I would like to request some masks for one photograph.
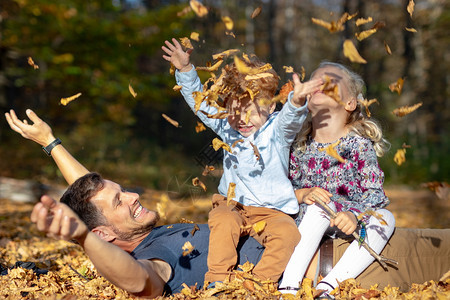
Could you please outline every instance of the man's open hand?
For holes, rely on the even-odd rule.
[[[63,203],[60,203],[48,196],[45,195],[41,197],[41,201],[34,206],[31,215],[31,221],[37,225],[38,230],[46,232],[48,236],[58,239],[69,240],[75,239],[78,240],[85,238],[89,230],[85,224],[79,218],[68,206]]]
[[[28,117],[34,124],[29,124],[25,118],[23,121],[19,120],[14,110],[10,110],[10,112],[5,114],[6,119],[11,129],[21,134],[24,138],[32,140],[41,145],[46,146],[55,140],[55,138],[52,133],[50,126],[38,117],[31,109],[27,109],[26,113]]]

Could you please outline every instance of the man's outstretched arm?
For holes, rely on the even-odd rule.
[[[10,112],[5,114],[6,119],[11,128],[23,136],[24,138],[32,140],[44,147],[53,142],[55,138],[49,125],[42,120],[31,110],[27,108],[26,113],[33,124],[28,124],[27,120],[22,121],[18,119],[14,110],[10,110]],[[67,182],[71,184],[79,178],[90,172],[79,162],[60,144],[52,149],[51,155]]]
[[[165,282],[154,269],[152,261],[144,260],[136,260],[130,255],[118,247],[101,239],[98,235],[88,230],[87,226],[83,223],[75,213],[65,204],[57,202],[48,196],[43,196],[40,202],[35,205],[31,214],[31,221],[35,223],[40,231],[46,232],[48,236],[58,239],[70,240],[75,239],[81,245],[99,273],[112,283],[117,286],[137,296],[153,298],[162,295]]]

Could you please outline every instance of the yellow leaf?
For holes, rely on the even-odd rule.
[[[414,28],[411,28],[405,27],[405,31],[406,30],[410,32],[415,33],[418,31]]]
[[[231,18],[227,16],[223,16],[222,19],[223,23],[224,23],[227,30],[231,31],[233,29],[234,25],[234,24]]]
[[[129,89],[130,94],[135,98],[136,98],[137,94],[134,90],[132,86],[131,87],[131,82],[128,87]]]
[[[231,147],[233,148],[236,147],[237,144],[242,142],[245,140],[241,139],[237,139],[239,140],[234,141]]]
[[[407,6],[407,11],[410,15],[411,19],[414,11],[414,8],[415,4],[413,0],[410,0]]]
[[[219,112],[215,114],[210,114],[202,110],[199,111],[204,114],[209,118],[214,119],[224,119],[228,117],[229,115],[230,114],[224,111],[220,112]]]
[[[398,149],[395,155],[394,156],[394,162],[399,166],[403,164],[406,160],[405,153],[406,155],[406,149],[402,148],[404,149]]]
[[[344,41],[343,48],[344,56],[348,58],[351,61],[357,63],[367,63],[367,61],[363,58],[361,57],[356,48],[351,40],[348,39]]]
[[[368,29],[370,30],[366,30],[359,33],[355,33],[355,35],[358,41],[361,41],[367,38],[376,32],[377,32],[377,29]]]
[[[222,60],[230,56],[235,55],[241,51],[237,49],[228,49],[230,50],[223,51],[223,52],[212,55],[213,60],[222,59]]]
[[[294,68],[291,66],[283,66],[283,70],[284,69],[286,73],[292,73],[294,72]]]
[[[65,106],[72,101],[76,99],[82,95],[82,93],[79,93],[75,95],[70,97],[65,98],[61,98],[60,103]]]
[[[260,221],[258,222],[253,224],[252,227],[254,231],[258,234],[259,234],[265,229],[266,223],[265,221]]]
[[[227,196],[227,205],[229,205],[232,200],[236,197],[235,192],[235,190],[236,184],[232,182],[230,182],[228,187]]]
[[[162,114],[162,117],[165,119],[171,124],[176,127],[180,127],[178,122],[172,119],[168,116],[166,114]]]
[[[340,18],[339,20],[335,22],[335,21],[328,22],[320,19],[314,18],[312,18],[312,22],[327,29],[332,33],[339,32],[344,30],[344,24],[349,20],[353,18],[357,14],[349,15],[346,11]]]
[[[257,147],[257,146],[250,142],[251,146],[253,147],[254,155],[256,156],[256,160],[260,160],[261,156],[259,151]]]
[[[422,106],[422,102],[421,102],[411,106],[403,106],[399,108],[393,110],[393,114],[394,114],[399,117],[402,117],[406,115],[411,113],[416,110],[421,106]]]
[[[182,254],[183,256],[187,256],[189,254],[194,250],[194,246],[188,241],[186,241],[182,247],[183,252]]]
[[[195,32],[191,32],[190,37],[190,39],[194,40],[198,42],[199,40],[199,33]]]
[[[372,17],[367,17],[369,18],[358,18],[355,22],[356,26],[360,26],[368,23],[373,21]]]
[[[253,264],[248,261],[247,261],[242,265],[238,265],[238,268],[242,270],[242,271],[246,273],[250,273],[253,269],[254,268],[254,264]]]
[[[227,151],[231,153],[231,149],[230,146],[219,139],[218,138],[214,138],[212,142],[212,145],[215,151],[216,151],[221,148],[222,148]]]
[[[313,299],[312,288],[312,280],[308,278],[304,278],[301,285],[303,293],[305,294],[305,299]]]
[[[239,73],[246,75],[254,75],[258,74],[263,73],[273,68],[272,67],[269,63],[267,63],[261,67],[253,68],[249,67],[247,64],[236,56],[235,55],[234,60],[237,69]],[[264,75],[264,77],[268,77],[268,75]],[[270,72],[266,74],[270,74],[273,76]]]
[[[337,102],[342,105],[344,105],[344,104],[341,99],[339,91],[339,86],[331,81],[331,79],[329,76],[325,75],[323,79],[324,79],[324,82],[320,89],[324,94],[332,98]]]
[[[190,5],[192,9],[196,14],[197,16],[202,17],[206,16],[208,14],[208,10],[207,9],[203,4],[198,1],[194,0],[190,0]]]
[[[340,156],[337,152],[335,148],[340,142],[340,140],[338,140],[338,141],[326,147],[319,149],[319,151],[326,151],[326,153],[339,161],[339,162],[344,163],[346,162],[346,160]]]
[[[194,48],[191,43],[189,38],[185,37],[181,37],[180,39],[181,45],[185,47],[187,49],[192,49]]]
[[[196,70],[211,72],[214,72],[218,70],[220,66],[223,62],[223,60],[221,60],[217,61],[214,65],[207,67],[196,67]]]

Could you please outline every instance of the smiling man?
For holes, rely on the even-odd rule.
[[[26,138],[34,141],[43,146],[44,151],[52,157],[70,186],[58,202],[44,195],[32,210],[31,220],[37,224],[38,229],[57,239],[76,240],[82,247],[99,272],[113,284],[135,295],[143,297],[153,297],[178,292],[182,289],[182,284],[202,286],[207,268],[208,245],[210,232],[207,224],[198,225],[200,230],[193,232],[194,224],[174,224],[170,226],[155,227],[159,219],[158,214],[143,207],[139,201],[139,195],[125,190],[117,183],[104,179],[98,173],[91,173],[70,154],[53,135],[50,127],[31,110],[25,112],[33,124],[18,119],[16,113],[12,110],[5,115],[11,128]],[[242,240],[238,247],[240,255],[237,264],[242,264],[246,261],[256,264],[265,249],[253,239]],[[183,255],[183,246],[188,241],[196,248],[187,255]]]

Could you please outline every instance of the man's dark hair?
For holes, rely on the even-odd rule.
[[[92,172],[85,175],[76,180],[66,191],[61,198],[60,202],[64,203],[70,207],[88,227],[90,231],[97,226],[107,225],[107,221],[101,210],[96,207],[90,200],[94,196],[101,190],[104,188],[104,180],[99,173]]]

